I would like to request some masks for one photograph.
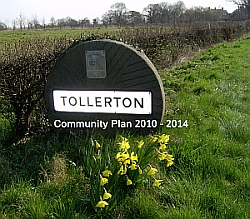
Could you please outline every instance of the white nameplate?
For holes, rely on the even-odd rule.
[[[53,93],[54,110],[61,112],[75,112],[98,113],[109,113],[132,114],[152,114],[152,95],[150,91],[88,91],[78,91],[54,90]]]

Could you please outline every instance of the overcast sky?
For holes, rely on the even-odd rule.
[[[59,0],[0,0],[0,22],[5,22],[8,26],[12,26],[12,21],[19,17],[20,12],[26,19],[30,19],[36,15],[40,22],[45,18],[45,23],[49,23],[51,17],[58,19],[68,17],[78,20],[86,17],[91,20],[97,17],[101,19],[102,15],[106,13],[110,8],[111,5],[117,2],[123,2],[129,10],[137,11],[141,13],[145,7],[151,4],[162,2],[174,3],[178,0],[170,0],[166,1],[156,0],[93,0],[71,0],[67,1]],[[222,7],[230,12],[236,9],[236,6],[226,0],[209,0],[205,1],[197,0],[183,0],[187,8],[194,6],[204,6],[202,7],[220,8]]]

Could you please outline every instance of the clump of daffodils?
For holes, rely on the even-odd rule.
[[[160,171],[159,171],[154,163],[157,158],[160,162],[164,162],[167,167],[173,165],[173,156],[167,152],[167,145],[169,141],[169,135],[163,134],[159,135],[150,136],[150,140],[146,139],[148,141],[140,140],[135,143],[131,144],[127,138],[121,137],[117,145],[117,151],[114,157],[110,158],[109,162],[101,161],[99,162],[107,164],[104,170],[99,171],[98,183],[99,183],[97,188],[99,192],[100,196],[99,196],[95,207],[102,209],[108,206],[110,206],[108,202],[114,199],[114,204],[120,196],[119,191],[122,189],[120,188],[134,185],[135,187],[138,182],[143,182],[138,178],[143,177],[148,178],[154,187],[159,187],[163,182],[163,180],[159,178]],[[96,140],[91,140],[91,144],[98,152],[96,157],[100,157],[100,161],[102,159],[101,152],[102,147]]]
[[[103,171],[101,175],[100,173],[100,186],[103,187],[104,192],[102,196],[100,196],[100,200],[99,201],[96,205],[97,208],[104,208],[109,205],[107,201],[109,199],[112,197],[111,193],[108,192],[104,186],[107,184],[108,184],[108,179],[110,175],[111,177],[112,173],[110,170],[107,169]]]
[[[165,161],[167,167],[171,166],[175,163],[173,161],[174,159],[172,155],[171,155],[166,151],[167,145],[169,141],[169,135],[163,134],[160,136],[156,136],[152,137],[152,141],[155,142],[157,142],[159,145],[158,150],[156,147],[156,153],[158,157],[161,161]]]
[[[121,142],[118,143],[119,147],[119,150],[115,158],[118,162],[120,167],[118,173],[120,175],[125,175],[127,179],[127,185],[132,185],[133,183],[131,179],[130,180],[127,174],[128,171],[138,171],[139,174],[142,174],[142,171],[138,163],[138,156],[133,150],[130,154],[129,148],[130,150],[130,145],[128,139],[123,137],[121,137]],[[144,143],[142,141],[137,145],[141,148]]]

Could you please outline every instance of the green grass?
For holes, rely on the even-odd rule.
[[[175,179],[170,181],[166,189],[170,197],[167,202],[169,207],[169,218],[178,218],[178,214],[183,218],[250,218],[250,189],[249,173],[250,165],[250,95],[250,65],[249,61],[250,37],[228,44],[222,44],[207,50],[187,63],[177,67],[169,72],[165,71],[161,72],[167,95],[167,108],[166,119],[188,120],[189,128],[162,129],[172,136],[171,148],[176,159],[175,171],[170,174]],[[176,196],[172,194],[171,190],[176,191]],[[177,208],[172,208],[173,204]]]
[[[159,69],[166,93],[166,113],[163,125],[158,132],[170,134],[169,151],[174,157],[175,164],[169,168],[159,164],[162,170],[160,174],[164,182],[160,188],[152,189],[149,184],[144,183],[123,199],[112,212],[113,218],[152,218],[191,219],[195,218],[242,219],[250,218],[250,61],[250,36],[231,43],[224,43],[208,49],[190,60],[186,63],[171,70]],[[58,140],[55,136],[51,136],[45,140],[38,137],[29,140],[24,144],[17,146],[4,145],[0,139],[0,218],[93,218],[90,208],[82,199],[89,196],[89,179],[85,174],[84,157],[85,151],[89,144],[89,139],[72,136]],[[176,128],[166,128],[166,120],[179,120],[188,122],[188,127]],[[106,145],[115,145],[115,139],[101,138]],[[2,124],[0,135],[5,137],[6,133]],[[139,136],[129,136],[130,141],[137,140]]]
[[[99,34],[110,33],[119,31],[122,29],[114,28],[100,28],[80,29],[70,29],[66,28],[64,29],[56,29],[36,30],[21,30],[23,31],[18,30],[12,31],[13,30],[4,31],[0,31],[0,48],[5,44],[12,43],[29,40],[45,38],[51,38],[62,37],[66,36],[68,38],[73,37],[71,38],[78,37],[78,39],[81,34],[84,35],[84,34],[88,36],[95,35],[95,36]]]

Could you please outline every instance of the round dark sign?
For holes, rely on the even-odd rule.
[[[49,117],[55,129],[101,129],[106,130],[115,129],[133,129],[137,130],[146,129],[154,129],[159,126],[163,116],[165,105],[165,97],[162,83],[156,69],[146,56],[132,47],[123,43],[111,40],[95,40],[82,43],[68,50],[65,55],[60,58],[51,72],[48,77],[45,89],[45,99]]]

